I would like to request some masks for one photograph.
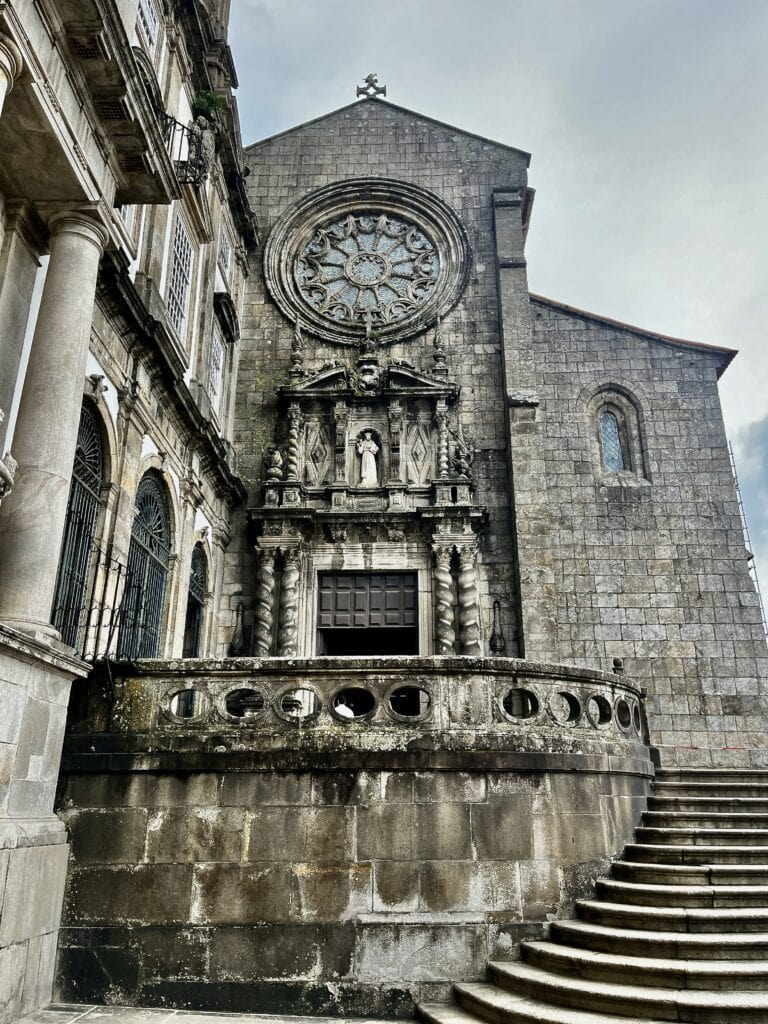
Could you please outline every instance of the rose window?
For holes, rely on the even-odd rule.
[[[434,194],[409,183],[373,178],[344,180],[309,193],[284,212],[271,231],[264,252],[265,283],[277,305],[293,324],[299,323],[304,333],[341,345],[358,345],[370,329],[375,330],[377,342],[383,345],[407,339],[430,328],[455,305],[465,286],[471,260],[465,230],[453,210]]]
[[[302,296],[314,309],[338,323],[347,325],[368,324],[375,326],[397,323],[423,304],[434,291],[440,267],[440,260],[434,245],[423,231],[405,220],[382,213],[368,213],[357,216],[349,215],[317,229],[297,259],[295,275]]]

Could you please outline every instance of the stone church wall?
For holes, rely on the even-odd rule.
[[[246,154],[251,173],[247,180],[250,200],[262,229],[262,247],[253,253],[243,312],[239,387],[233,438],[238,455],[238,470],[250,489],[249,505],[259,502],[263,454],[275,438],[277,409],[275,389],[287,383],[294,327],[278,310],[266,289],[262,267],[263,244],[279,218],[297,201],[314,190],[348,178],[377,177],[407,182],[430,190],[453,208],[466,229],[472,254],[469,282],[460,302],[441,324],[449,376],[461,386],[461,423],[477,449],[473,470],[477,499],[489,509],[490,525],[481,546],[479,572],[482,629],[487,650],[494,599],[499,599],[508,654],[516,654],[516,623],[508,480],[498,324],[492,209],[492,189],[503,186],[521,187],[526,181],[527,155],[451,129],[386,105],[367,101],[248,148]],[[254,561],[245,541],[245,531],[234,524],[227,557],[225,593],[231,608],[221,614],[224,637],[231,635],[237,604],[244,601],[248,615],[253,602]],[[429,372],[432,359],[432,330],[408,341],[386,346],[386,356],[407,359]],[[356,350],[308,337],[304,354],[306,367],[320,366],[327,360],[356,358]]]
[[[539,418],[551,529],[549,541],[555,573],[557,658],[573,664],[609,667],[614,658],[623,658],[627,675],[648,686],[652,741],[664,747],[664,764],[767,764],[765,724],[768,657],[757,596],[749,573],[743,534],[717,389],[717,373],[725,358],[721,352],[677,347],[533,300],[533,348],[539,381]],[[625,408],[638,448],[632,472],[606,474],[601,465],[595,410],[599,392],[630,398]]]

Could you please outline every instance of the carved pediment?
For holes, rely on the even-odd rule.
[[[414,367],[404,362],[393,360],[388,363],[386,374],[387,382],[385,390],[390,392],[394,391],[409,392],[417,391],[438,397],[454,397],[458,395],[458,386],[453,382],[419,371]]]
[[[376,361],[360,360],[360,365],[356,371],[351,371],[340,359],[308,375],[299,381],[279,390],[285,397],[320,397],[331,392],[334,398],[363,396],[368,399],[373,396],[403,394],[419,397],[454,399],[458,396],[459,389],[455,383],[420,371],[405,361],[389,360],[381,372]]]

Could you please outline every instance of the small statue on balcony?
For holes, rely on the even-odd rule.
[[[208,175],[212,167],[215,155],[215,132],[208,119],[199,114],[195,119],[190,128],[189,155],[189,163],[195,170],[197,179],[202,182]]]

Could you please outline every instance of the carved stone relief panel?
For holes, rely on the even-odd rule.
[[[331,481],[334,457],[334,444],[328,424],[319,419],[311,419],[306,426],[304,448],[305,453],[304,464],[304,478],[307,485],[311,487],[320,487]]]

